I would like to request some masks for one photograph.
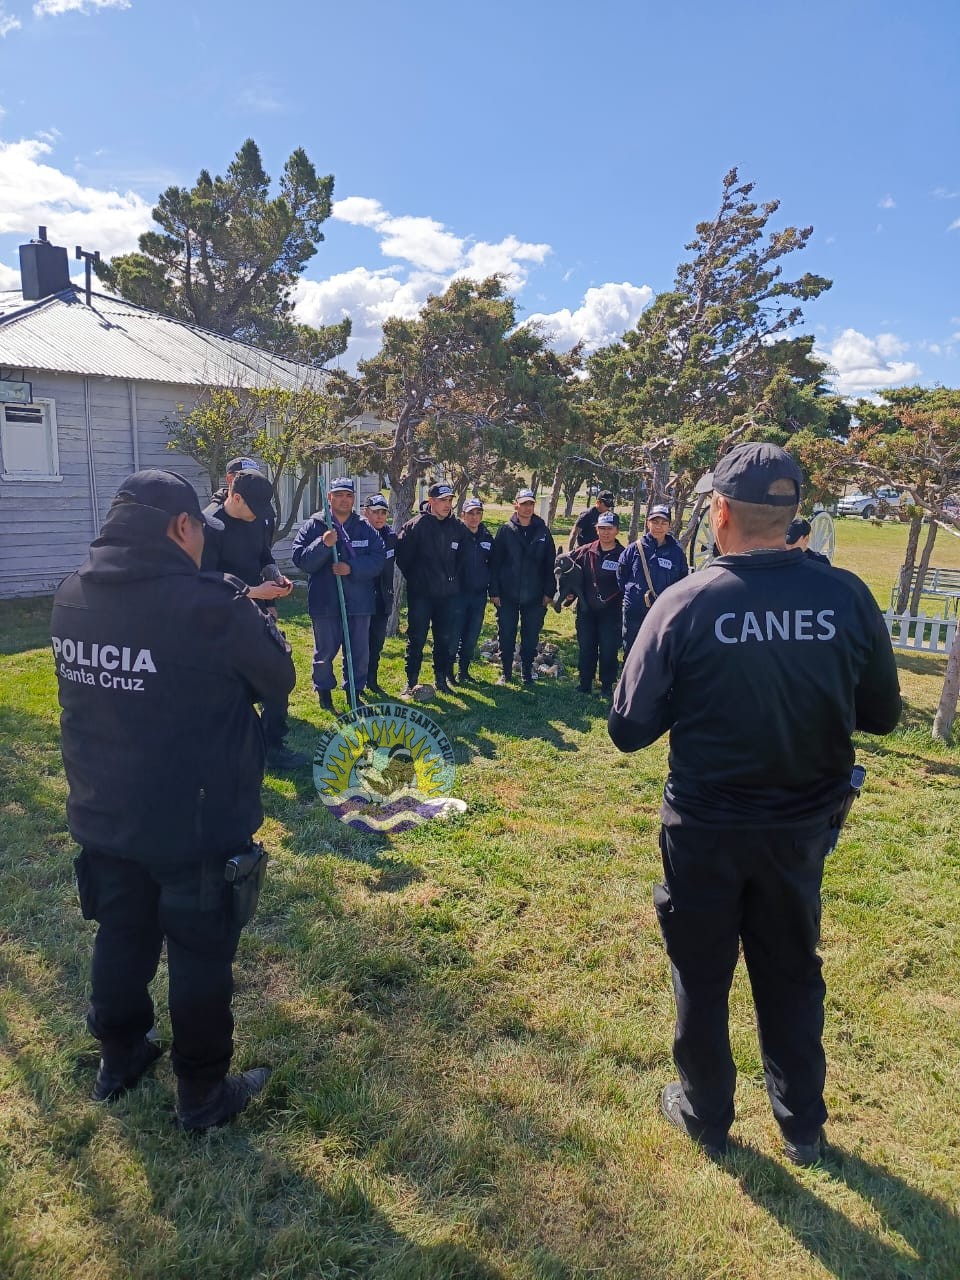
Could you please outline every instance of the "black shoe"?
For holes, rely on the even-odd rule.
[[[613,685],[605,685],[601,687],[601,697],[613,699]]]
[[[587,685],[587,684],[580,683],[578,686],[578,692],[585,694],[592,694],[592,684]]]
[[[92,1092],[93,1100],[99,1102],[112,1102],[134,1087],[162,1055],[163,1051],[154,1029],[150,1031],[144,1039],[123,1055],[109,1054],[101,1058],[95,1083]]]
[[[366,686],[367,691],[379,696],[384,696],[385,692],[376,679],[372,680],[368,679]]]
[[[672,1082],[663,1088],[660,1099],[660,1110],[669,1123],[686,1134],[712,1159],[719,1159],[726,1155],[727,1147],[726,1138],[714,1143],[708,1142],[705,1138],[690,1131],[681,1110],[681,1104],[683,1097],[683,1090],[680,1082]]]
[[[471,675],[468,668],[461,668],[459,672],[458,679],[459,684],[476,684],[477,682],[476,678]]]
[[[303,753],[294,751],[285,745],[280,745],[268,749],[266,755],[267,764],[271,769],[279,771],[291,771],[309,766],[312,762],[310,757]]]
[[[802,1167],[811,1167],[821,1163],[826,1154],[826,1143],[822,1128],[811,1142],[792,1142],[784,1137],[784,1152],[787,1158],[792,1164]]]
[[[496,681],[496,685],[501,687],[510,685],[512,681],[512,674],[505,672],[501,672]]]
[[[448,672],[446,678],[448,683],[455,686],[458,682],[456,672],[451,668]]]
[[[318,694],[319,701],[321,708],[333,712],[334,708],[331,690],[320,690]]]
[[[211,1088],[203,1089],[180,1080],[178,1087],[179,1101],[177,1115],[178,1126],[184,1131],[198,1133],[226,1125],[244,1110],[251,1099],[262,1091],[270,1077],[272,1069],[268,1067],[256,1067],[237,1075],[229,1075]]]
[[[442,675],[439,675],[435,677],[434,685],[436,690],[443,693],[452,693],[451,689],[446,677]]]

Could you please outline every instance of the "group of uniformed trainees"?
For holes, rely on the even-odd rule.
[[[387,522],[388,500],[380,493],[366,497],[362,515],[356,511],[354,481],[344,477],[333,481],[328,492],[330,519],[317,512],[297,531],[292,550],[293,564],[309,574],[308,603],[315,639],[313,682],[322,706],[333,711],[334,658],[345,647],[337,577],[342,585],[355,687],[380,694],[379,665],[394,597],[395,566],[405,578],[407,595],[406,686],[399,696],[409,698],[419,681],[427,635],[432,633],[434,684],[442,693],[473,680],[470,671],[489,598],[496,608],[501,670],[497,684],[510,684],[519,634],[520,677],[525,685],[534,683],[533,666],[545,614],[555,595],[557,554],[551,531],[535,512],[535,494],[525,487],[516,494],[513,513],[494,536],[483,522],[483,503],[476,497],[465,500],[461,519],[452,514],[453,490],[439,481],[430,487],[424,509],[395,532]],[[625,549],[617,536],[619,526],[611,493],[605,491],[572,530],[569,562],[579,575],[565,602],[576,603],[580,691],[590,693],[598,667],[602,694],[612,697],[621,642],[628,650],[654,598],[688,572],[682,549],[669,530],[669,508],[652,507],[642,539]]]
[[[862,580],[786,543],[799,503],[802,475],[792,457],[773,444],[741,444],[724,456],[711,477],[710,519],[718,556],[708,568],[656,593],[629,648],[607,725],[617,748],[633,752],[670,733],[670,759],[661,812],[662,878],[653,899],[671,965],[676,1006],[674,1058],[680,1078],[662,1088],[661,1113],[713,1157],[723,1156],[734,1117],[735,1070],[728,1030],[728,994],[741,945],[753,991],[767,1089],[789,1161],[809,1166],[824,1158],[824,986],[818,949],[823,867],[855,794],[853,732],[890,733],[901,710],[895,660],[880,609]],[[268,1082],[267,1065],[232,1074],[232,962],[241,930],[254,908],[265,857],[253,838],[262,820],[263,739],[254,703],[281,711],[295,680],[289,648],[269,614],[271,599],[289,590],[288,581],[256,582],[199,568],[234,518],[253,526],[268,482],[243,466],[212,511],[202,512],[191,484],[173,472],[137,472],[122,484],[87,561],[58,588],[52,618],[70,829],[81,850],[75,866],[83,914],[98,922],[87,1025],[102,1047],[93,1097],[109,1102],[136,1085],[160,1057],[149,987],[166,940],[178,1123],[187,1131],[202,1131],[231,1121]],[[535,652],[523,628],[540,629],[553,573],[553,540],[522,490],[512,519],[490,540],[474,505],[470,538],[490,542],[489,578],[458,576],[463,536],[450,514],[450,494],[437,484],[427,513],[403,526],[393,549],[412,595],[407,679],[417,681],[426,631],[433,624],[437,681],[466,673],[486,592],[499,608],[505,679],[520,624],[522,664]],[[344,579],[366,610],[356,645],[366,682],[372,602],[388,556],[375,497],[370,522],[354,515],[348,481],[331,486],[332,528],[315,516],[298,534],[296,558],[310,572],[319,690],[330,694],[336,634],[325,568]],[[576,552],[601,593],[613,587],[611,524],[599,510],[596,536]],[[465,596],[455,645],[442,602]]]

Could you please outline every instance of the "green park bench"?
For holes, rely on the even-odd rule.
[[[928,567],[924,573],[921,596],[944,600],[944,615],[957,614],[960,601],[960,569],[952,568]],[[891,591],[890,605],[892,609],[900,590],[900,585],[906,573],[906,566],[901,566],[896,584]],[[911,573],[908,591],[908,599],[912,594],[917,584],[917,569]]]

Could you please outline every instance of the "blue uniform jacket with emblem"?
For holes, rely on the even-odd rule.
[[[641,558],[646,561],[653,587],[658,597],[668,587],[684,578],[688,572],[687,562],[681,545],[671,533],[667,535],[661,546],[651,534],[645,533],[638,542],[631,543],[620,557],[617,578],[623,593],[623,616],[625,621],[642,621],[648,610],[644,600],[649,589]]]
[[[350,566],[350,574],[340,576],[348,615],[372,615],[376,609],[375,586],[386,560],[384,544],[376,530],[361,516],[354,511],[342,525],[337,525],[339,559]],[[333,549],[321,540],[330,527],[318,512],[303,524],[295,537],[291,557],[294,564],[309,574],[308,610],[312,617],[339,615],[340,609],[335,576],[332,571],[334,560]]]
[[[470,594],[486,593],[489,585],[489,566],[493,542],[493,536],[482,521],[474,535],[468,528],[462,538],[460,559],[457,569],[457,580],[460,591]]]
[[[385,524],[378,532],[385,549],[385,563],[375,582],[375,613],[379,615],[388,615],[392,609],[394,594],[394,581],[395,577],[397,536],[389,524]]]

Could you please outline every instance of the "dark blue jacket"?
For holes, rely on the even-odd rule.
[[[646,560],[653,586],[657,596],[687,575],[688,567],[683,549],[672,534],[668,534],[662,546],[658,546],[651,533],[645,533],[639,541],[630,544],[621,556],[616,576],[623,592],[623,616],[625,621],[642,621],[648,610],[645,601],[648,586],[641,558]]]
[[[515,604],[529,604],[551,598],[555,590],[554,569],[556,551],[552,535],[543,520],[537,515],[532,516],[530,524],[524,528],[515,514],[498,529],[491,556],[489,593],[492,598],[501,598]]]
[[[338,528],[338,544],[339,558],[350,566],[351,574],[340,577],[348,615],[372,615],[375,611],[375,581],[385,564],[385,548],[380,536],[364,518],[353,511],[344,524]],[[308,591],[308,610],[311,616],[336,616],[340,610],[336,579],[332,571],[334,549],[323,544],[322,537],[329,527],[321,515],[316,513],[303,524],[295,537],[291,555],[293,563],[310,575]]]
[[[493,542],[493,536],[481,520],[476,535],[468,529],[462,538],[457,569],[458,590],[466,594],[486,594],[489,586],[489,565]]]
[[[583,568],[583,579],[580,609],[585,606],[590,612],[606,614],[612,610],[619,616],[622,596],[618,581],[619,560],[624,551],[623,545],[617,540],[609,551],[603,552],[598,539],[576,549],[571,554],[571,558]]]
[[[394,582],[396,562],[395,556],[397,543],[397,535],[388,523],[378,531],[385,550],[385,564],[375,580],[375,606],[374,613],[380,615],[389,615],[392,608],[394,595]]]
[[[439,598],[455,595],[457,591],[457,567],[466,526],[453,515],[438,520],[429,510],[406,522],[399,531],[396,558],[407,583],[408,596],[417,595]]]

